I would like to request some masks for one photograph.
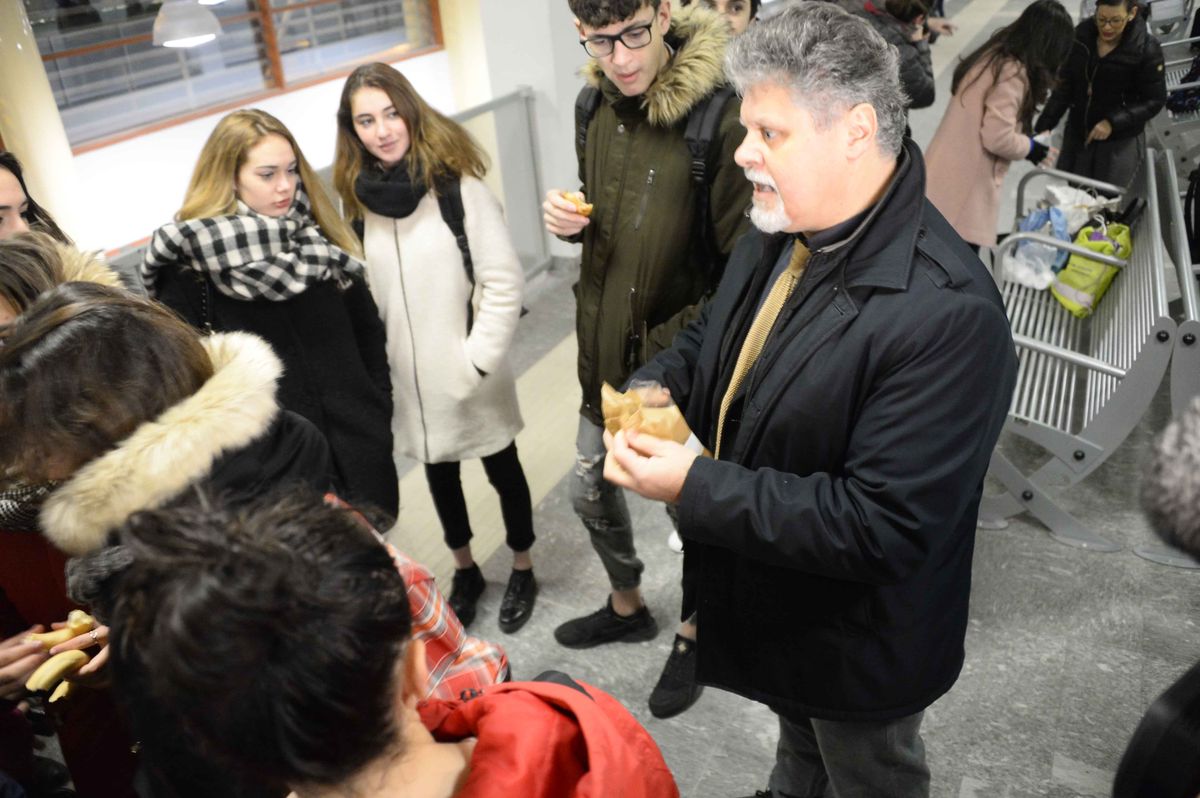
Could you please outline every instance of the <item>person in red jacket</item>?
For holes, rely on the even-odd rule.
[[[655,742],[620,703],[600,690],[554,673],[532,682],[499,684],[465,692],[455,700],[424,699],[428,667],[422,641],[412,638],[407,588],[385,545],[352,513],[299,490],[272,493],[235,509],[208,495],[172,508],[137,513],[116,533],[123,560],[92,587],[98,611],[110,620],[111,668],[117,686],[135,684],[163,727],[158,733],[176,735],[210,753],[214,767],[226,767],[303,798],[343,794],[421,798],[602,798],[671,798],[680,794]]]

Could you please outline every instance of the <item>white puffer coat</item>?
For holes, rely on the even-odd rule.
[[[387,349],[393,387],[393,428],[395,453],[427,463],[473,459],[498,452],[512,441],[523,425],[507,353],[519,319],[524,281],[521,264],[513,247],[499,203],[480,180],[464,176],[460,185],[476,283],[473,297],[455,238],[442,219],[436,195],[428,193],[409,217],[396,219],[365,211],[364,240],[369,285],[387,331]],[[471,334],[467,335],[467,303],[470,296],[475,311]]]

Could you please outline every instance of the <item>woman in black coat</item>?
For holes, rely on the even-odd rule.
[[[930,35],[926,25],[930,8],[930,0],[850,0],[842,3],[843,7],[866,18],[888,43],[896,47],[900,58],[900,76],[901,84],[910,101],[910,110],[930,107],[935,101],[935,83],[930,51]]]
[[[1160,45],[1150,32],[1134,0],[1099,0],[1095,15],[1079,23],[1070,55],[1060,74],[1060,82],[1035,125],[1036,132],[1052,131],[1065,112],[1068,116],[1058,168],[1125,187],[1132,180],[1144,148],[1143,130],[1147,122],[1157,114],[1166,101],[1163,54]]]
[[[148,292],[199,328],[213,332],[250,331],[266,340],[285,364],[279,388],[279,404],[311,421],[329,442],[341,494],[355,504],[365,503],[395,518],[398,512],[398,481],[392,454],[392,404],[385,331],[366,282],[356,240],[329,200],[286,127],[263,111],[252,109],[234,112],[220,121],[202,151],[177,220],[156,230],[141,269]]]

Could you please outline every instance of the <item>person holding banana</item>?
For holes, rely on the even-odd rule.
[[[234,503],[246,502],[276,486],[300,486],[328,492],[334,472],[328,446],[316,428],[300,416],[281,409],[275,396],[282,363],[263,340],[247,333],[201,335],[161,305],[117,288],[70,282],[41,295],[13,324],[0,329],[0,471],[18,474],[30,484],[58,483],[40,510],[40,530],[58,549],[71,556],[94,554],[86,574],[73,562],[69,579],[74,597],[91,606],[85,578],[96,579],[97,560],[116,568],[127,554],[109,544],[109,534],[136,512],[170,505],[206,489]],[[422,567],[397,555],[397,565],[410,576],[408,597],[429,653],[433,690],[472,690],[508,678],[507,658],[501,648],[467,637]],[[135,725],[134,736],[140,740],[141,792],[159,796],[279,796],[257,784],[236,780],[221,768],[215,768],[179,736],[147,733],[154,726]],[[87,649],[89,667],[98,669],[107,656],[105,626],[50,649]],[[117,690],[121,704],[136,704],[140,696]],[[49,681],[35,680],[34,688],[49,688]]]

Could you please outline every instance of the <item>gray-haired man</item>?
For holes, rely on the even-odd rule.
[[[735,157],[754,185],[752,231],[735,247],[719,290],[698,321],[634,377],[666,385],[714,459],[650,436],[622,433],[609,438],[608,479],[654,499],[677,502],[689,567],[697,568],[698,680],[766,703],[779,714],[781,733],[769,796],[926,796],[930,780],[919,730],[924,709],[953,685],[963,664],[975,523],[989,457],[1004,420],[1015,377],[1015,353],[1000,296],[983,266],[924,196],[924,165],[918,148],[903,136],[906,116],[895,51],[864,21],[829,3],[804,3],[753,27],[730,47],[726,72],[743,96],[741,119],[748,132]]]

